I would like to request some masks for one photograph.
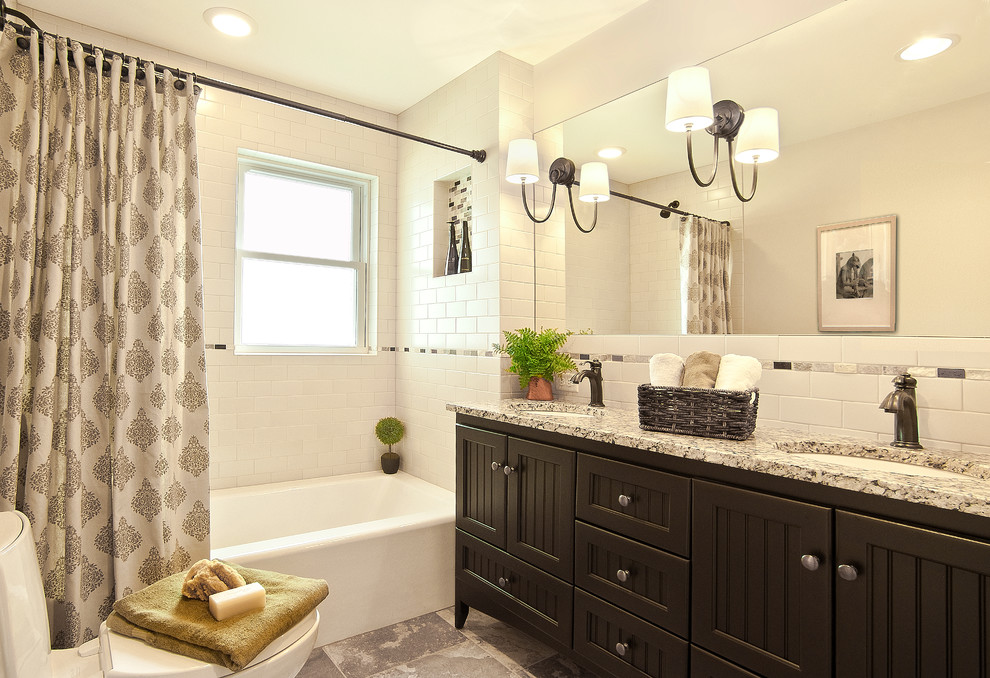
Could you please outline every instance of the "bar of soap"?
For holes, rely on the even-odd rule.
[[[260,583],[256,582],[213,594],[209,596],[209,609],[212,616],[218,621],[222,621],[245,612],[264,609],[266,600],[266,591]]]

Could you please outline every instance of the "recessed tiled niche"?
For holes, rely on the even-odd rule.
[[[472,194],[472,177],[470,168],[465,168],[434,181],[434,224],[433,257],[434,267],[433,272],[435,277],[446,275],[450,242],[450,223],[454,221],[455,243],[459,257],[461,252],[464,229],[467,228],[469,243],[473,243]],[[459,261],[458,272],[462,269]]]

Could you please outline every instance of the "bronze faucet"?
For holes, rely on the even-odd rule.
[[[604,407],[603,398],[603,388],[602,365],[600,361],[598,359],[586,361],[590,368],[578,372],[572,377],[571,382],[576,384],[588,377],[591,387],[591,398],[589,406],[594,407]]]
[[[893,379],[894,390],[885,397],[880,404],[880,408],[895,415],[894,434],[895,439],[891,442],[891,446],[915,449],[924,449],[919,442],[919,432],[916,388],[917,380],[908,373],[904,373]]]

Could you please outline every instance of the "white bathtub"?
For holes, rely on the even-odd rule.
[[[249,567],[271,570],[328,581],[330,596],[319,606],[321,621],[317,646],[453,605],[455,494],[407,474],[386,475],[377,471],[333,477],[211,491],[212,556]]]

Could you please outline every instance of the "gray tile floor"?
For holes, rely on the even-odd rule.
[[[471,610],[464,628],[460,630],[454,629],[454,608],[447,608],[314,649],[298,678],[592,678],[596,677],[545,645],[512,627],[476,610]]]

